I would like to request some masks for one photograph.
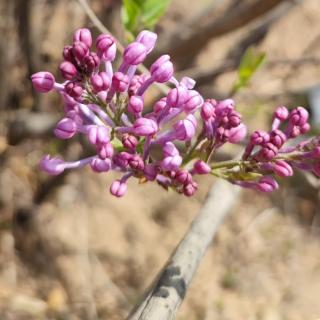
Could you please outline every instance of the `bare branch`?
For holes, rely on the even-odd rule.
[[[174,319],[179,307],[183,300],[194,275],[205,253],[223,220],[228,214],[236,201],[240,189],[223,180],[219,180],[213,186],[208,195],[207,200],[184,237],[176,249],[169,261],[164,268],[143,301],[136,308],[129,317],[128,320],[167,320]]]

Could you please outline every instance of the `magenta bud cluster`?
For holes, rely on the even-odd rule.
[[[157,37],[155,33],[144,30],[125,48],[117,68],[114,62],[117,50],[116,40],[109,34],[101,34],[94,40],[89,29],[81,28],[74,33],[71,44],[65,46],[62,53],[63,60],[59,67],[62,83],[56,82],[55,78],[50,72],[39,72],[31,76],[32,83],[36,91],[46,93],[55,90],[60,94],[64,103],[64,115],[53,130],[56,137],[63,140],[73,138],[80,134],[84,136],[93,153],[90,157],[73,161],[65,161],[60,157],[44,156],[40,163],[41,169],[51,175],[58,175],[66,170],[88,166],[96,173],[104,173],[112,170],[118,172],[119,176],[110,186],[110,194],[121,198],[127,191],[127,181],[133,177],[142,182],[154,181],[166,189],[171,189],[188,197],[193,195],[198,189],[197,176],[211,174],[224,178],[237,185],[268,193],[278,188],[276,177],[287,177],[293,175],[293,168],[299,168],[320,175],[320,148],[318,139],[287,147],[287,142],[309,131],[308,114],[306,109],[298,107],[290,111],[284,106],[278,107],[274,113],[272,125],[270,131],[259,130],[252,133],[245,148],[242,159],[218,163],[210,161],[217,150],[228,143],[234,144],[244,140],[247,135],[247,129],[232,99],[221,100],[205,99],[195,88],[195,80],[184,76],[180,81],[174,77],[174,69],[169,55],[163,55],[154,61],[147,72],[141,73],[139,66],[156,46]],[[170,90],[151,106],[146,106],[145,92],[156,83],[166,83]]]

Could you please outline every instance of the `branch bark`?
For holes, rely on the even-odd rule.
[[[249,2],[244,1],[237,6],[230,8],[229,12],[217,19],[211,19],[205,24],[199,26],[198,28],[193,25],[191,29],[183,30],[179,29],[167,38],[164,38],[160,46],[162,52],[168,52],[181,70],[191,64],[203,48],[208,42],[208,41],[238,29],[262,16],[273,9],[279,4],[288,1],[286,0],[257,0],[253,2]],[[212,16],[215,13],[213,8]],[[159,51],[154,54],[159,55]]]
[[[170,320],[175,319],[175,316],[184,298],[195,273],[205,253],[216,233],[223,219],[227,216],[237,199],[240,189],[223,180],[219,180],[214,185],[210,191],[206,201],[200,212],[193,222],[191,226],[164,268],[143,300],[132,312],[127,320]]]

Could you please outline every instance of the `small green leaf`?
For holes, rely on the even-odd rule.
[[[243,56],[242,57],[238,70],[238,78],[236,83],[235,83],[233,91],[236,92],[240,89],[247,86],[249,82],[257,70],[261,67],[264,62],[266,57],[266,53],[257,52],[253,47],[249,47],[245,52]]]
[[[133,32],[135,31],[138,25],[139,19],[140,14],[141,16],[141,6],[140,4],[141,0],[123,0],[123,4],[121,10],[121,14],[122,20],[126,30]]]
[[[162,1],[156,0],[145,0],[144,2],[143,9],[142,20],[144,27],[151,28],[153,28],[158,21],[163,15],[166,11],[171,1],[172,0],[160,0]]]

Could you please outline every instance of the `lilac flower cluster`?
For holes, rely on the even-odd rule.
[[[126,47],[117,69],[115,69],[116,41],[111,35],[100,34],[95,41],[96,52],[92,51],[93,41],[89,30],[84,28],[76,31],[73,36],[73,43],[63,49],[63,61],[60,65],[60,72],[64,82],[59,84],[50,72],[39,72],[31,76],[34,89],[43,93],[56,90],[64,100],[64,117],[57,123],[54,133],[59,139],[69,139],[78,134],[83,134],[95,151],[93,155],[85,159],[69,162],[59,157],[44,156],[40,163],[41,169],[52,175],[57,175],[68,169],[90,165],[94,172],[106,172],[113,170],[120,173],[121,177],[113,182],[110,187],[111,194],[120,198],[127,192],[127,180],[131,177],[137,177],[140,182],[155,181],[163,187],[173,189],[187,196],[192,196],[198,188],[193,176],[210,173],[226,179],[238,185],[266,192],[272,191],[278,187],[274,176],[289,176],[293,174],[292,166],[320,174],[320,149],[318,140],[302,143],[294,147],[283,147],[287,141],[309,130],[308,113],[304,108],[299,107],[290,112],[284,107],[279,107],[275,113],[271,132],[257,131],[252,134],[241,160],[230,161],[210,164],[215,151],[226,143],[237,143],[245,138],[247,131],[246,127],[241,121],[241,116],[235,109],[235,102],[231,99],[217,101],[213,99],[205,99],[194,89],[195,81],[187,76],[178,81],[173,75],[173,66],[168,55],[161,56],[151,66],[148,74],[138,72],[138,65],[142,63],[155,46],[157,35],[149,31],[142,31],[133,42]],[[151,109],[145,103],[145,93],[154,83],[166,83],[172,87],[166,96],[155,102]],[[288,125],[283,131],[279,129],[287,119]]]

